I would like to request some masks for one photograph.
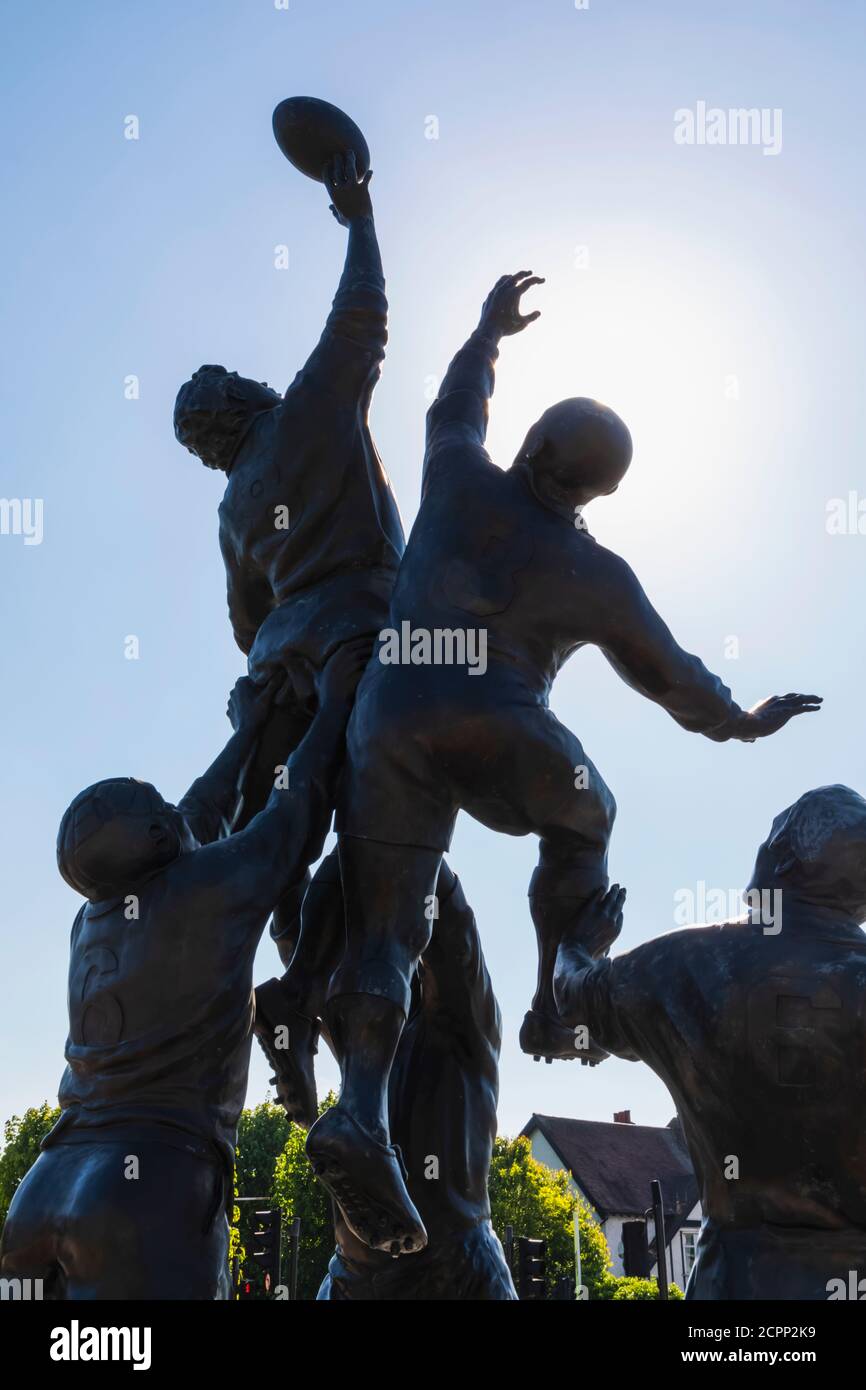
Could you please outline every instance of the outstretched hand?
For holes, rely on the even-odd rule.
[[[793,693],[782,696],[769,697],[759,702],[743,715],[739,736],[742,741],[753,741],[758,738],[769,736],[780,730],[795,716],[809,712],[816,712],[820,710],[823,697]]]
[[[343,226],[348,227],[353,219],[372,215],[372,204],[369,192],[372,169],[359,181],[354,151],[338,155],[323,169],[323,180],[331,198],[330,210],[337,221]]]
[[[495,337],[510,336],[521,331],[540,316],[539,310],[524,315],[520,311],[520,300],[523,293],[532,286],[544,283],[544,278],[533,275],[531,271],[522,271],[515,274],[502,276],[496,283],[484,303],[479,324],[479,328]]]

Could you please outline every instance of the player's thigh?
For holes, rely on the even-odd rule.
[[[211,1163],[160,1142],[68,1146],[78,1150],[80,1168],[61,1247],[61,1260],[67,1272],[68,1297],[78,1299],[197,1299],[218,1297],[227,1250],[224,1177],[217,1163]]]
[[[601,848],[609,840],[616,809],[612,794],[576,736],[545,707],[527,702],[491,710],[484,755],[467,756],[462,774],[464,807],[474,816],[492,828],[513,834],[533,833],[556,844],[575,840]]]
[[[399,845],[424,847],[442,852],[449,846],[458,807],[451,791],[443,749],[443,729],[452,726],[451,709],[437,687],[409,677],[404,670],[366,673],[347,731],[347,755],[338,793],[337,829],[350,836]]]
[[[51,1297],[61,1273],[58,1256],[60,1235],[63,1229],[66,1208],[65,1193],[72,1176],[57,1159],[56,1151],[42,1152],[15,1191],[0,1238],[0,1277],[5,1279],[42,1280],[42,1297]]]
[[[375,955],[377,943],[386,948],[397,940],[412,949],[422,950],[430,933],[430,904],[436,888],[441,852],[403,844],[396,844],[342,834],[338,840],[349,950],[363,939],[365,954]]]

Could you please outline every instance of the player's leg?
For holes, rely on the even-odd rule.
[[[335,1044],[345,1060],[341,1101],[378,1139],[388,1141],[387,1082],[391,1063],[409,1006],[412,978],[419,959],[430,938],[433,906],[441,857],[440,851],[341,836],[339,848],[346,914],[346,951],[330,986],[327,1014],[333,1025]],[[380,1034],[367,1036],[366,1017],[380,1014],[385,1025]],[[356,1033],[361,1035],[362,1047],[354,1046]]]
[[[271,980],[256,988],[256,1011],[255,1032],[274,1070],[278,1098],[291,1118],[309,1128],[316,1121],[317,1109],[314,1063],[329,981],[341,958],[345,945],[345,921],[338,855],[335,850],[321,862],[300,903],[297,890],[283,900],[275,912],[272,933],[286,971],[282,978]]]
[[[455,750],[448,768],[463,807],[489,827],[512,834],[536,833],[541,839],[539,863],[530,885],[530,909],[538,947],[538,970],[533,1004],[521,1027],[520,1044],[525,1053],[550,1058],[575,1056],[573,1032],[558,1021],[552,983],[558,946],[567,924],[588,896],[607,884],[607,850],[615,813],[615,800],[576,737],[537,698],[504,681],[499,690],[481,692],[487,703],[482,728]]]
[[[298,1010],[310,1017],[318,1019],[323,1017],[330,979],[340,962],[345,948],[345,917],[338,851],[334,850],[321,861],[303,898],[296,944],[290,954],[287,949],[288,941],[277,940],[278,949],[286,968],[282,981],[283,990]]]
[[[598,1060],[596,1052],[576,1052],[574,1032],[559,1021],[553,990],[553,978],[558,948],[564,932],[589,897],[608,884],[607,861],[608,846],[616,810],[613,795],[573,735],[564,772],[572,776],[573,790],[564,801],[551,802],[538,826],[540,836],[539,861],[530,883],[529,904],[537,941],[538,965],[535,995],[520,1031],[521,1050],[535,1057]]]
[[[43,1298],[70,1301],[144,1299],[211,1299],[228,1297],[227,1257],[228,1241],[225,1175],[216,1161],[210,1162],[157,1142],[60,1143],[42,1153],[22,1182],[11,1205],[3,1235],[0,1269],[4,1278],[43,1278]]]
[[[452,706],[410,667],[383,666],[373,662],[363,677],[347,732],[347,758],[339,795],[337,823],[346,926],[346,952],[331,981],[325,1015],[342,1072],[340,1102],[319,1119],[308,1136],[307,1149],[315,1170],[340,1206],[349,1228],[366,1244],[397,1254],[419,1250],[426,1242],[426,1231],[406,1189],[403,1158],[391,1144],[388,1123],[388,1086],[393,1058],[406,1020],[415,965],[429,941],[440,860],[449,844],[458,806],[437,760],[441,739],[453,725]]]
[[[398,1254],[420,1249],[427,1239],[422,1223],[406,1189],[401,1157],[391,1144],[388,1123],[388,1080],[408,1010],[413,970],[430,937],[430,917],[442,851],[341,836],[339,848],[346,914],[346,953],[331,982],[326,1013],[343,1074],[339,1104],[324,1114],[311,1131],[306,1146],[315,1171],[338,1202],[351,1229],[366,1244]]]
[[[218,1161],[207,1161],[161,1142],[147,1141],[60,1146],[52,1152],[68,1154],[66,1162],[79,1164],[79,1178],[72,1191],[62,1245],[62,1260],[67,1273],[68,1299],[77,1300],[122,1299],[207,1300],[228,1298],[226,1176]]]
[[[518,1297],[501,1242],[489,1221],[482,1223],[464,1238],[464,1250],[462,1263],[455,1266],[455,1286],[450,1296],[465,1301],[517,1301]]]
[[[234,831],[242,830],[255,815],[263,809],[274,787],[278,768],[284,767],[290,755],[299,745],[312,723],[312,715],[309,710],[292,703],[285,707],[272,707],[263,727],[251,762],[244,779],[244,801]]]
[[[49,1301],[66,1299],[66,1276],[58,1254],[65,1218],[63,1207],[64,1194],[71,1176],[63,1171],[63,1165],[54,1155],[56,1151],[41,1153],[19,1185],[13,1197],[0,1238],[0,1279],[18,1282],[3,1286],[15,1290],[21,1297]]]

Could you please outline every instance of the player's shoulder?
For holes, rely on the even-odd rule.
[[[470,430],[454,430],[450,427],[425,450],[422,489],[425,497],[432,485],[436,490],[444,486],[449,492],[458,491],[462,494],[477,492],[482,486],[486,489],[502,481],[504,474],[493,461],[476,433]]]
[[[697,957],[706,954],[718,956],[741,949],[747,944],[747,937],[751,929],[746,922],[730,921],[711,925],[701,924],[678,927],[637,945],[614,959],[628,962],[643,970],[651,960],[660,963],[664,961]]]
[[[86,911],[88,904],[86,902],[81,904],[74,918],[70,934],[70,938],[71,946],[75,946],[77,940],[80,934]]]
[[[585,530],[575,526],[575,533],[578,543],[584,544],[586,557],[596,573],[611,587],[625,589],[640,586],[637,578],[627,561],[621,556],[600,543]]]

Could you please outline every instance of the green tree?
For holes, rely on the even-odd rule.
[[[258,1203],[238,1202],[238,1198],[260,1198],[272,1205],[276,1203],[274,1188],[274,1171],[277,1159],[289,1135],[290,1123],[282,1107],[266,1099],[253,1108],[243,1110],[239,1121],[234,1178],[234,1198],[230,1228],[229,1260],[231,1267],[237,1259],[238,1268],[254,1290],[253,1297],[268,1298],[264,1290],[263,1272],[256,1261],[247,1260],[247,1251],[255,1225],[254,1211]],[[282,1254],[284,1271],[287,1252],[287,1232],[282,1230]]]
[[[335,1240],[331,1204],[325,1189],[314,1175],[305,1151],[307,1131],[297,1124],[287,1122],[289,1126],[288,1138],[275,1164],[273,1194],[282,1211],[283,1227],[287,1232],[294,1217],[299,1217],[301,1222],[298,1268],[298,1299],[314,1300],[335,1247]],[[332,1091],[319,1106],[319,1115],[335,1103],[336,1097]],[[284,1268],[284,1283],[289,1272]]]
[[[234,1281],[235,1273],[235,1261],[237,1261],[238,1269],[242,1268],[246,1252],[241,1240],[240,1227],[241,1210],[236,1201],[238,1193],[237,1175],[235,1171],[233,1179],[233,1202],[230,1217],[228,1260],[230,1276]]]
[[[289,1137],[290,1122],[282,1106],[266,1100],[251,1109],[244,1109],[241,1115],[238,1130],[236,1161],[237,1195],[241,1197],[272,1197],[274,1189],[274,1173],[276,1162]]]
[[[594,1219],[590,1207],[570,1190],[568,1175],[563,1171],[553,1171],[533,1158],[529,1139],[525,1135],[512,1139],[496,1138],[490,1167],[489,1186],[493,1224],[500,1238],[504,1241],[506,1225],[512,1225],[515,1239],[520,1235],[545,1239],[548,1283],[551,1290],[558,1278],[575,1274],[574,1218],[577,1213],[581,1250],[581,1277],[591,1299],[605,1296],[611,1260],[604,1234]]]
[[[4,1145],[0,1159],[0,1228],[5,1221],[14,1192],[29,1169],[39,1155],[41,1141],[60,1116],[60,1108],[50,1106],[46,1100],[41,1106],[28,1108],[22,1117],[14,1116],[7,1120],[4,1127]]]
[[[642,1278],[633,1276],[611,1277],[608,1280],[601,1294],[602,1298],[612,1301],[634,1300],[639,1301],[657,1301],[659,1297],[658,1284],[654,1278]],[[670,1300],[683,1300],[684,1294],[674,1282],[668,1286]]]

